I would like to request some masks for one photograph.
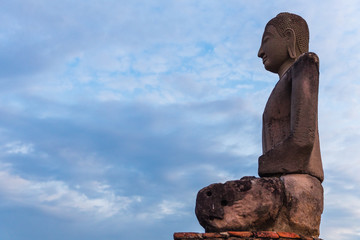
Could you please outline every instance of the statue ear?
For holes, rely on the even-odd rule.
[[[296,59],[297,56],[296,51],[296,38],[294,30],[290,28],[289,28],[285,30],[285,35],[287,42],[287,47],[288,53],[291,59]]]

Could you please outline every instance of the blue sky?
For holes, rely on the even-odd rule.
[[[360,166],[359,162],[360,148],[360,47],[360,3],[356,1],[278,1],[160,0],[104,1],[46,0],[8,1],[0,0],[0,236],[1,240],[46,239],[125,239],[129,240],[152,239],[165,240],[172,239],[173,232],[190,231],[203,231],[194,214],[195,198],[198,190],[212,183],[238,179],[244,176],[257,175],[257,159],[261,152],[261,115],[267,99],[278,77],[265,71],[257,54],[265,23],[280,12],[287,11],[299,14],[307,20],[310,30],[310,49],[320,56],[319,127],[325,178],[325,208],[321,225],[321,237],[328,240],[354,240],[360,238]]]

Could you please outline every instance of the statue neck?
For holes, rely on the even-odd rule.
[[[295,59],[290,58],[286,60],[280,67],[278,73],[280,79],[284,74],[292,65],[295,61]]]

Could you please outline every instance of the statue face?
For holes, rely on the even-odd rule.
[[[286,39],[285,37],[280,36],[276,29],[273,25],[268,25],[265,29],[262,39],[261,45],[258,53],[258,57],[262,58],[265,69],[274,73],[278,73],[282,65],[286,63],[286,61],[291,57],[289,57]]]

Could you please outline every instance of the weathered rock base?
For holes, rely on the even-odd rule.
[[[319,238],[308,237],[302,236],[295,233],[287,232],[262,231],[251,232],[249,231],[226,231],[228,232],[214,233],[204,233],[184,232],[174,233],[174,240],[200,240],[204,239],[209,240],[292,240],[290,239],[299,240],[323,240]]]
[[[279,177],[265,177],[261,178],[249,177],[244,177],[239,180],[213,184],[200,190],[197,196],[195,212],[200,224],[204,227],[205,232],[246,231],[254,231],[295,232],[304,236],[311,236],[318,237],[321,214],[323,210],[323,189],[319,180],[307,174],[290,174]]]

